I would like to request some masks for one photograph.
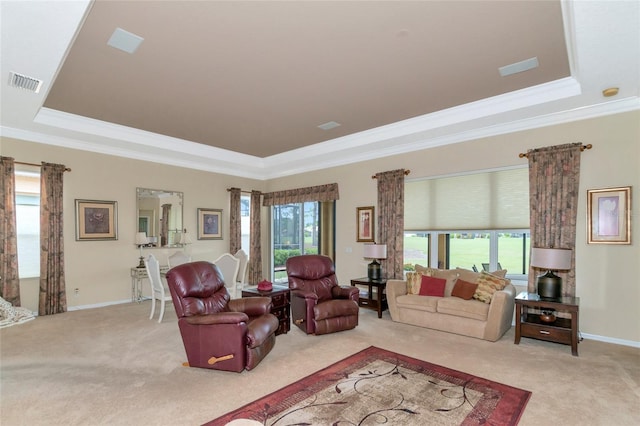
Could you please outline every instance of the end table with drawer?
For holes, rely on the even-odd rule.
[[[579,306],[579,297],[563,297],[559,299],[547,300],[534,293],[523,292],[517,295],[515,299],[516,314],[515,339],[514,343],[519,344],[521,337],[525,337],[570,345],[573,356],[578,356]],[[549,310],[568,313],[571,318],[562,318],[558,317],[552,322],[543,322],[539,314],[530,311],[530,309],[541,310]]]
[[[382,318],[382,312],[388,308],[386,296],[386,286],[387,280],[384,278],[378,280],[374,280],[367,277],[351,279],[351,286],[367,286],[368,290],[360,292],[358,304],[361,307],[376,310],[379,318]]]
[[[244,288],[241,295],[243,298],[248,297],[270,297],[272,301],[272,306],[271,313],[277,317],[279,321],[279,326],[276,335],[285,334],[290,330],[290,290],[287,286],[273,285],[272,291],[261,291],[255,286]]]

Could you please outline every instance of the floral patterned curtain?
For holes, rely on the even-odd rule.
[[[241,189],[237,188],[232,188],[229,190],[230,194],[230,235],[229,250],[231,254],[234,254],[241,249],[241,207],[240,203],[241,197]]]
[[[50,164],[43,161],[41,171],[40,242],[41,249],[40,266],[39,315],[48,315],[57,313],[66,312],[67,308],[64,266],[63,221],[63,175],[65,171],[65,165]]]
[[[14,159],[10,157],[0,157],[0,176],[2,180],[2,184],[0,187],[0,273],[1,297],[15,306],[20,306],[20,294],[18,270],[17,241],[15,204],[15,168]]]
[[[263,206],[269,206],[293,203],[334,201],[339,199],[338,184],[333,182],[332,184],[328,184],[310,187],[279,191],[264,194]]]
[[[261,246],[260,218],[261,216],[261,200],[262,192],[253,190],[251,194],[250,231],[250,245],[248,282],[255,285],[264,279],[262,267]]]
[[[391,171],[378,173],[376,176],[378,187],[378,238],[377,243],[387,245],[387,259],[381,261],[383,275],[390,279],[394,278],[399,279],[403,279],[403,247],[404,225],[404,185],[405,169],[399,169]]]
[[[573,143],[530,150],[527,154],[529,165],[530,217],[531,247],[572,249],[572,266],[568,272],[557,272],[562,279],[562,296],[575,296],[575,256],[576,224],[578,205],[581,143]],[[528,292],[536,292],[535,271],[529,266]]]

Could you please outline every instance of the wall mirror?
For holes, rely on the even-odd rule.
[[[183,227],[183,192],[142,188],[137,188],[137,201],[136,205],[137,217],[137,232],[145,232],[149,241],[148,247],[174,247],[179,246],[180,238]]]

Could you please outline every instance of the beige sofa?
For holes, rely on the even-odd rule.
[[[447,282],[444,293],[444,297],[428,296],[413,294],[406,281],[400,280],[388,280],[386,287],[386,293],[390,314],[393,321],[444,331],[491,341],[498,341],[512,325],[516,289],[510,282],[501,290],[494,292],[489,303],[474,299],[466,300],[459,297],[450,296],[456,281],[461,275],[468,280],[474,280],[467,270],[443,271],[442,275],[447,277]]]

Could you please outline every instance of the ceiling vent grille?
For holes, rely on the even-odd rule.
[[[38,94],[42,85],[43,81],[14,72],[10,72],[10,78],[9,85],[13,87],[24,89]]]

